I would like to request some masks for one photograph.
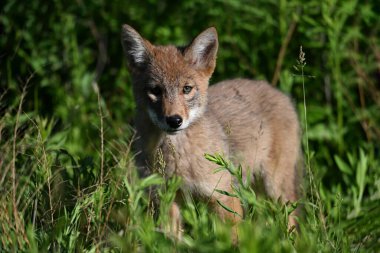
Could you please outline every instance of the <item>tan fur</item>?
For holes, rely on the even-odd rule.
[[[211,27],[195,38],[191,44],[185,48],[179,48],[172,46],[155,46],[145,40],[130,26],[124,24],[122,34],[122,42],[128,61],[133,80],[133,88],[136,101],[136,126],[138,137],[136,144],[138,166],[142,175],[148,175],[154,171],[154,157],[158,150],[162,151],[165,166],[164,171],[165,176],[177,175],[183,178],[182,191],[188,191],[201,199],[209,199],[212,207],[221,218],[237,222],[239,217],[227,211],[218,204],[217,199],[242,216],[242,209],[236,198],[228,197],[215,192],[215,188],[230,192],[233,179],[227,171],[213,173],[218,166],[204,159],[204,154],[222,154],[236,163],[241,163],[250,175],[254,184],[255,178],[262,177],[267,195],[275,199],[279,198],[284,202],[297,200],[299,189],[297,163],[300,159],[300,151],[299,126],[297,116],[289,98],[263,81],[255,81],[240,79],[225,81],[208,88],[208,82],[215,67],[218,44],[216,30]],[[174,202],[171,212],[173,219],[172,231],[180,238],[180,214],[177,204]],[[172,115],[179,115],[183,120],[184,129],[173,131],[164,120]],[[184,91],[185,85],[192,85],[192,90],[187,95]],[[292,218],[289,224],[296,224]]]

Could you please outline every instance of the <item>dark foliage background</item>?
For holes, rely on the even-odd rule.
[[[38,228],[46,231],[59,230],[58,222],[65,209],[76,204],[62,200],[57,206],[47,203],[54,191],[50,189],[58,174],[64,179],[68,178],[74,195],[101,181],[106,173],[113,180],[112,168],[119,166],[121,160],[130,157],[128,144],[133,135],[132,122],[134,107],[129,74],[125,62],[120,41],[121,24],[128,23],[154,44],[169,44],[184,45],[208,26],[217,27],[220,41],[217,66],[211,84],[227,78],[242,77],[267,80],[292,97],[298,110],[303,126],[307,174],[307,199],[320,205],[318,210],[332,227],[343,219],[347,221],[338,232],[329,232],[336,249],[378,249],[379,229],[371,228],[372,236],[368,236],[368,224],[378,224],[372,218],[380,214],[379,206],[380,188],[379,151],[380,135],[380,5],[371,0],[313,0],[309,1],[293,0],[222,0],[206,1],[196,0],[180,1],[152,0],[144,1],[66,0],[38,1],[5,0],[0,3],[0,189],[3,214],[0,219],[19,222],[14,210],[18,207],[11,203],[12,194],[23,194],[17,204],[24,207],[20,212],[27,232],[29,223],[35,227],[36,214],[27,199],[35,199],[41,207],[41,217],[45,204],[49,221],[40,220]],[[10,250],[20,236],[37,238],[36,245],[49,250],[48,235],[37,231],[21,233],[21,226],[1,227],[3,248]],[[300,46],[306,54],[306,66],[300,59]],[[17,247],[27,248],[34,244],[19,242]],[[88,249],[92,243],[83,243],[81,247]],[[54,250],[62,249],[57,240]],[[368,219],[361,219],[364,213],[369,213]],[[46,163],[40,161],[47,154]],[[307,121],[305,117],[305,105],[307,109]]]

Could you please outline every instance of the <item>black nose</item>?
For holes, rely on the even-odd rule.
[[[181,117],[179,115],[176,115],[172,116],[166,117],[166,121],[169,126],[174,129],[176,129],[180,127],[183,121]]]

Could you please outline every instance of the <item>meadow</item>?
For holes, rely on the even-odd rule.
[[[169,1],[165,0],[67,1],[63,0],[43,1],[3,0],[0,11],[0,252],[380,252],[380,5],[370,0],[256,0]],[[223,222],[208,210],[207,206],[187,195],[182,211],[185,227],[182,241],[174,240],[165,230],[169,218],[167,210],[181,184],[181,178],[164,179],[160,172],[144,179],[137,176],[132,145],[135,134],[133,127],[134,105],[130,78],[120,41],[121,26],[126,23],[135,27],[143,36],[156,44],[184,45],[207,27],[215,26],[220,37],[217,64],[211,83],[237,77],[268,80],[271,84],[292,97],[301,122],[305,172],[303,186],[303,196],[298,202],[285,205],[258,195],[242,181],[238,164],[232,164],[225,158],[211,153],[205,156],[236,177],[238,184],[230,195],[240,199],[246,214],[239,226],[239,242],[235,246],[231,240],[231,224]],[[287,230],[287,217],[298,204],[303,210],[298,232]],[[160,203],[159,207],[152,205],[148,188],[156,187]],[[157,172],[165,165],[157,159]]]

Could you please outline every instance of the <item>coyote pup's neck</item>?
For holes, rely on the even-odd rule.
[[[204,115],[207,107],[207,92],[209,80],[215,68],[218,45],[218,40],[215,28],[210,28],[201,33],[187,47],[163,46],[156,46],[144,39],[130,26],[124,24],[122,34],[122,42],[132,76],[134,95],[136,99],[137,110],[136,125],[138,134],[141,139],[140,149],[149,156],[166,140],[176,141],[190,136],[193,124],[202,125],[202,127],[198,127],[199,135],[207,138],[206,134],[210,124],[198,124]]]

